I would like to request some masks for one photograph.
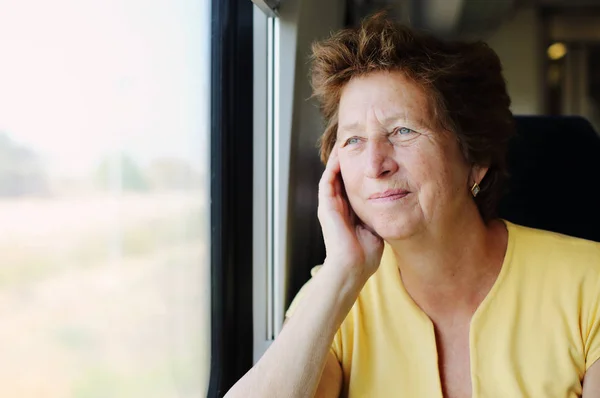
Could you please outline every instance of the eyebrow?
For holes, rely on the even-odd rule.
[[[409,121],[416,124],[418,128],[419,127],[429,128],[429,124],[421,119],[406,118],[401,115],[396,115],[385,118],[381,123],[385,126],[389,125],[393,123],[401,120],[405,121]],[[351,123],[338,127],[338,131],[351,133],[354,132],[359,132],[364,130],[363,125],[358,122]]]

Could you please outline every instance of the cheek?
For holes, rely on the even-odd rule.
[[[453,154],[440,149],[428,153],[424,153],[415,161],[417,173],[416,180],[422,182],[423,194],[433,200],[438,200],[449,197],[454,197],[463,187],[463,182],[467,177],[466,171],[460,158],[457,159]]]
[[[346,191],[349,196],[353,196],[357,194],[360,189],[362,179],[362,175],[361,168],[358,163],[344,157],[340,157],[340,169],[342,178]]]

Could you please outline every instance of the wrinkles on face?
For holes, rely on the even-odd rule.
[[[460,205],[460,194],[468,175],[468,168],[453,136],[430,127],[438,124],[431,120],[428,99],[424,91],[400,72],[379,72],[351,80],[343,90],[339,108],[339,125],[338,136],[340,165],[349,200],[359,218],[383,237],[405,235],[434,222]],[[391,190],[402,190],[409,193],[398,201],[375,201],[368,199],[375,193],[385,192]]]

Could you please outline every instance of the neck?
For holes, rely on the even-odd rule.
[[[473,214],[465,215],[446,223],[442,223],[436,228],[430,228],[408,239],[389,242],[395,254],[403,283],[407,291],[421,308],[436,308],[443,312],[449,306],[454,309],[465,309],[470,312],[474,311],[493,285],[500,270],[506,247],[506,231],[504,225],[497,221],[484,224],[477,211]]]

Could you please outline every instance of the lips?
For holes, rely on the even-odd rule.
[[[387,190],[383,192],[379,192],[374,194],[369,197],[369,200],[381,201],[394,200],[400,199],[404,197],[410,193],[409,191],[401,189],[395,189],[391,190]]]

